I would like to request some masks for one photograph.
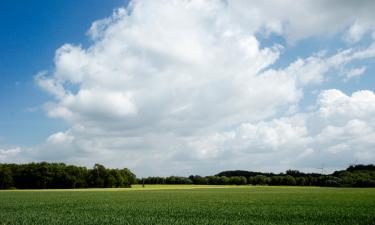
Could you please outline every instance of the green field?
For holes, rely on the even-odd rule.
[[[60,190],[0,191],[0,224],[50,225],[57,224],[70,224],[74,225],[83,224],[128,224],[132,225],[141,224],[240,224],[319,224],[351,225],[358,224],[368,225],[375,224],[375,189],[316,188],[302,187],[294,187],[208,186],[179,185],[169,186],[158,185],[142,187],[138,186],[131,189],[95,189],[73,190]]]

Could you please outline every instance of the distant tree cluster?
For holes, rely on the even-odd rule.
[[[97,164],[91,169],[87,169],[86,167],[79,167],[62,163],[52,163],[42,162],[40,163],[18,164],[0,164],[0,189],[8,189],[12,188],[23,189],[42,189],[73,188],[95,188],[124,187],[130,187],[130,185],[136,182],[136,177],[131,171],[125,168],[123,169],[106,169],[103,165]]]
[[[316,173],[304,173],[297,170],[289,170],[284,173],[277,174],[271,173],[266,173],[247,171],[235,170],[237,171],[225,171],[213,176],[207,176],[205,177],[196,175],[192,175],[188,177],[178,177],[174,176],[168,177],[151,177],[138,179],[138,183],[149,184],[196,184],[219,185],[274,185],[297,186],[317,186],[340,187],[375,187],[375,165],[354,165],[356,166],[351,166],[345,170],[335,172],[331,174],[327,175]]]

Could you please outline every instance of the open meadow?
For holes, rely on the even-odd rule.
[[[137,185],[129,189],[92,189],[58,190],[22,190],[0,191],[0,224],[16,225],[21,224],[29,225],[80,224],[127,224],[131,225],[142,224],[260,224],[329,224],[352,225],[359,224],[368,225],[375,224],[375,189],[328,188],[306,187],[277,187],[255,186],[205,186],[183,185],[146,185],[145,189]]]

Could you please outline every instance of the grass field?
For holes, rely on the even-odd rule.
[[[224,224],[319,224],[352,225],[357,224],[370,225],[375,224],[375,189],[354,189],[293,187],[207,186],[180,185],[174,186],[162,185],[148,186],[144,188],[136,186],[131,189],[98,189],[62,190],[0,191],[0,224],[50,225],[57,224],[128,224],[132,225],[141,224]]]

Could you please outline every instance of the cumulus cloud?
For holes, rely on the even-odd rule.
[[[338,90],[326,90],[320,94],[318,101],[320,107],[319,112],[321,117],[331,121],[339,121],[343,120],[346,121],[352,119],[362,119],[369,122],[374,120],[373,116],[375,113],[375,96],[373,92],[367,90],[354,92],[350,97]]]
[[[344,167],[356,160],[369,164],[375,160],[374,150],[375,144],[375,122],[374,118],[375,112],[375,94],[370,91],[358,91],[349,96],[338,90],[326,90],[321,93],[316,103],[317,110],[307,113],[298,113],[292,116],[273,119],[267,122],[262,121],[257,123],[245,123],[230,132],[217,133],[213,136],[199,138],[198,145],[193,149],[201,149],[212,152],[217,158],[217,152],[221,153],[223,158],[228,159],[229,168],[246,167],[247,163],[256,168],[260,166],[283,169],[292,168],[305,168],[316,169],[320,164],[325,164],[331,171],[338,167]],[[254,162],[254,158],[262,161]],[[243,163],[240,159],[246,159]],[[237,159],[232,161],[229,159]]]
[[[56,51],[53,71],[39,73],[35,78],[38,85],[55,98],[43,106],[49,117],[63,119],[71,126],[69,130],[54,133],[42,144],[34,148],[30,158],[48,160],[63,160],[79,164],[91,165],[96,162],[112,166],[128,166],[140,175],[169,175],[173,173],[183,175],[188,173],[211,174],[223,169],[246,169],[281,170],[294,166],[300,168],[312,168],[324,160],[334,168],[340,166],[354,157],[366,161],[374,159],[374,154],[369,150],[373,143],[368,139],[373,136],[374,93],[370,91],[358,91],[349,96],[338,90],[323,90],[317,100],[314,112],[305,113],[298,110],[306,88],[316,86],[326,81],[330,71],[334,70],[345,80],[362,75],[367,68],[363,66],[353,66],[354,62],[375,57],[374,44],[363,48],[341,49],[332,54],[318,50],[309,57],[297,59],[285,67],[276,69],[272,66],[281,58],[285,47],[276,42],[265,47],[258,37],[274,33],[286,38],[290,44],[309,37],[345,33],[346,40],[353,42],[359,41],[374,28],[372,8],[374,3],[370,0],[355,4],[350,1],[198,1],[132,1],[127,8],[117,9],[111,17],[94,22],[88,33],[93,42],[88,48],[67,43]],[[335,163],[339,155],[341,164]]]
[[[259,76],[259,72],[272,64],[278,59],[280,52],[280,45],[262,48],[254,35],[246,33],[246,29],[231,32],[231,24],[221,23],[220,15],[224,6],[222,2],[184,2],[176,1],[163,5],[153,2],[144,2],[140,1],[125,9],[118,9],[111,18],[95,22],[90,31],[95,43],[86,50],[78,46],[66,45],[57,50],[55,61],[55,72],[48,78],[40,75],[36,78],[40,86],[55,96],[58,101],[45,106],[51,117],[61,117],[72,124],[87,127],[106,127],[101,124],[111,124],[110,129],[124,130],[128,133],[142,131],[149,129],[162,131],[171,130],[178,133],[191,132],[217,125],[219,120],[226,126],[246,120],[262,119],[275,114],[279,107],[299,101],[301,94],[292,77],[267,74]],[[74,93],[67,84],[76,85],[78,90]]]
[[[290,43],[292,43],[305,38],[327,36],[340,32],[344,33],[343,38],[349,42],[356,42],[362,39],[364,35],[374,30],[375,26],[373,11],[375,7],[375,3],[370,0],[360,2],[351,0],[344,1],[336,0],[330,1],[318,0],[314,1],[306,0],[298,1],[286,0],[280,1],[276,0],[266,1],[257,0],[253,1],[239,0],[241,1],[228,1],[228,6],[239,23],[245,26],[251,27],[254,31],[262,30],[267,33],[273,32],[285,35]]]

